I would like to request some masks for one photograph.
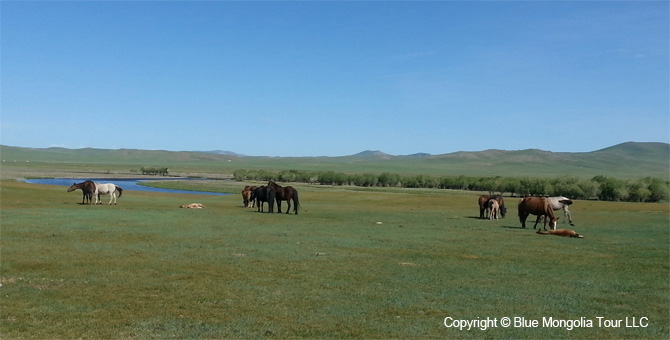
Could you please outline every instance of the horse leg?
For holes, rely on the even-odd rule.
[[[524,228],[525,230],[526,226],[525,223],[527,218],[529,214],[530,213],[525,212],[521,212],[519,213],[520,221],[522,224],[522,228]]]
[[[290,212],[291,207],[291,203],[290,199],[287,199],[287,205],[286,214],[289,214]]]
[[[573,223],[571,218],[571,214],[569,210],[567,204],[564,208],[564,219],[563,223],[565,223],[567,219],[572,226]]]
[[[538,216],[534,225],[534,229],[536,229],[536,227],[540,220],[544,215],[538,215]],[[545,231],[546,229],[546,220],[545,222]]]
[[[281,200],[278,198],[276,198],[277,208],[277,212],[280,213],[281,213]]]

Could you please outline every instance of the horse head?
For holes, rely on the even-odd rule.
[[[77,189],[79,189],[79,186],[78,188],[77,183],[73,183],[73,185],[72,186],[68,188],[67,192],[71,192]]]

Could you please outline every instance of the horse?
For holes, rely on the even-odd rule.
[[[200,209],[202,209],[206,208],[203,204],[199,203],[190,203],[192,204],[184,205],[180,205],[180,208]]]
[[[478,198],[478,202],[480,209],[480,219],[484,219],[487,218],[487,214],[488,208],[487,204],[490,199],[495,199],[498,203],[500,210],[500,214],[503,219],[506,214],[507,210],[504,204],[503,196],[499,195],[483,195]]]
[[[85,204],[85,200],[87,200],[89,205],[93,203],[93,195],[95,191],[95,182],[88,180],[81,183],[74,183],[66,192],[71,192],[78,189],[81,189],[83,193],[82,203],[80,204]]]
[[[123,189],[119,187],[112,183],[101,184],[99,183],[95,183],[96,190],[95,191],[96,200],[95,204],[102,204],[100,199],[100,195],[105,195],[110,194],[110,200],[108,204],[111,205],[112,203],[117,204],[116,199],[116,194],[117,190],[119,193],[118,197],[121,197]]]
[[[268,202],[269,213],[274,213],[274,202],[276,194],[275,189],[269,186],[262,186],[257,188],[251,192],[250,200],[256,200],[257,212],[264,212],[263,206],[263,202]]]
[[[555,230],[544,231],[538,230],[536,234],[553,235],[565,237],[580,238],[584,238],[584,236],[575,232],[574,230],[566,229],[559,229]]]
[[[258,187],[256,186],[245,186],[244,190],[242,190],[242,195],[244,207],[251,208],[255,207],[254,206],[254,200],[250,199],[252,191],[256,189]]]
[[[574,226],[571,218],[571,214],[568,207],[573,204],[573,201],[565,197],[548,197],[553,210],[557,211],[558,210],[563,210],[564,214],[564,218],[563,223],[567,222],[566,221],[566,216],[569,223]]]
[[[491,220],[495,219],[499,219],[500,210],[499,203],[494,199],[490,199],[487,203],[490,212],[489,213],[489,219]]]
[[[281,201],[283,200],[287,201],[288,206],[286,212],[288,214],[291,208],[291,200],[293,200],[294,206],[294,214],[298,215],[299,200],[298,195],[298,191],[291,186],[282,187],[271,180],[268,183],[268,185],[274,188],[276,192],[276,198],[278,209],[278,213],[281,213]]]
[[[548,216],[550,229],[556,230],[557,219],[553,213],[553,209],[548,199],[543,197],[526,197],[521,200],[518,205],[518,215],[523,228],[526,228],[525,222],[529,214],[537,215],[538,216],[533,229],[535,229],[538,223],[543,216]],[[544,222],[544,230],[546,230],[547,220],[545,217]]]

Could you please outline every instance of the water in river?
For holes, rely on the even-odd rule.
[[[170,193],[195,194],[213,195],[222,196],[231,194],[225,193],[182,190],[158,188],[139,185],[138,183],[151,181],[154,179],[111,178],[91,178],[90,180],[99,183],[113,183],[122,188],[124,191],[128,190]],[[84,181],[84,179],[60,178],[53,178],[49,179],[24,179],[23,181],[27,183],[40,184],[59,185],[68,187],[75,183],[79,183]],[[161,180],[170,180],[168,179],[158,179]],[[186,179],[178,179],[182,181]]]

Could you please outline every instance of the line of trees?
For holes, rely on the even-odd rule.
[[[168,174],[168,168],[166,167],[142,167],[140,170],[143,175],[156,175],[167,176]]]
[[[331,171],[312,172],[293,170],[285,170],[278,172],[272,172],[264,170],[236,170],[234,174],[234,179],[242,181],[263,181],[274,180],[280,182],[298,182],[327,185],[348,185],[368,187],[384,187],[429,188],[486,191],[493,193],[508,194],[512,196],[564,196],[576,199],[595,199],[612,201],[656,202],[669,200],[670,194],[670,181],[651,177],[633,180],[623,180],[606,176],[596,176],[591,179],[584,179],[572,176],[562,176],[552,179],[548,178],[483,177],[460,176],[456,177],[437,177],[421,175],[402,175],[385,172],[381,174],[349,174]]]

